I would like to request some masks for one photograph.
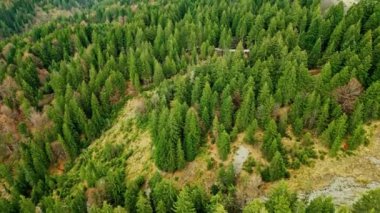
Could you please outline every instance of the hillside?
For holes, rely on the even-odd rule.
[[[107,212],[156,213],[230,212],[235,213],[276,212],[379,212],[380,192],[380,2],[373,0],[350,1],[288,0],[187,1],[145,0],[141,1],[125,0],[34,0],[26,2],[14,0],[0,3],[0,212]]]

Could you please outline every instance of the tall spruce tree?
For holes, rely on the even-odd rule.
[[[179,194],[176,202],[174,205],[174,212],[179,213],[194,213],[196,212],[193,201],[192,201],[189,189],[188,188],[184,188]]]
[[[219,155],[222,160],[226,160],[230,151],[230,137],[226,131],[224,130],[219,136],[217,142],[217,146]]]
[[[138,198],[136,205],[137,210],[135,211],[138,213],[153,213],[153,211],[149,201],[144,195],[142,192],[140,192]]]
[[[276,152],[270,163],[269,170],[270,179],[273,181],[275,181],[286,177],[287,175],[287,171],[282,155],[278,152]]]
[[[184,133],[185,137],[184,142],[185,157],[187,161],[191,161],[194,160],[201,142],[201,134],[197,116],[196,112],[194,109],[190,108],[187,112],[186,117]]]

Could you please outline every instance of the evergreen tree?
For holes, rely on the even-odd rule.
[[[177,199],[178,190],[174,187],[172,183],[166,180],[163,180],[155,186],[152,192],[152,197],[155,208],[157,212],[170,212],[173,206]]]
[[[248,127],[247,127],[245,135],[245,141],[248,143],[252,144],[256,142],[255,134],[258,127],[257,121],[255,118]]]
[[[265,124],[269,122],[270,118],[273,108],[274,104],[274,100],[269,89],[269,85],[266,83],[265,82],[262,88],[261,88],[259,96],[257,101],[258,105],[257,112],[257,119],[261,127],[265,126]]]
[[[32,199],[26,198],[23,196],[21,196],[21,200],[18,202],[20,202],[19,206],[20,204],[20,211],[23,212],[27,213],[31,213],[36,211],[36,208],[34,204],[31,200]],[[8,211],[10,209],[3,209],[4,212]],[[0,208],[0,209],[1,210],[3,208]],[[1,206],[1,203],[0,205]]]
[[[297,198],[295,194],[289,191],[286,185],[282,182],[279,185],[270,192],[268,201],[265,204],[266,207],[269,213],[290,213],[296,203]]]
[[[277,131],[277,127],[276,122],[272,119],[267,125],[267,126],[264,133],[263,140],[262,150],[265,156],[268,160],[271,160],[274,155],[273,154],[280,150],[279,142],[281,139]]]
[[[353,133],[356,128],[360,125],[362,125],[363,121],[363,105],[364,104],[360,103],[355,107],[355,109],[351,116],[350,116],[348,128],[348,132]]]
[[[154,70],[153,81],[156,86],[158,85],[164,80],[165,76],[164,76],[162,68],[160,64],[156,59],[154,62]]]
[[[350,150],[354,150],[355,149],[359,146],[365,143],[366,141],[366,133],[362,126],[360,125],[356,127],[356,128],[353,132],[352,136],[348,141],[348,147]]]
[[[335,208],[331,198],[322,197],[318,197],[318,198],[312,200],[306,209],[306,213],[333,213],[335,212]]]
[[[296,71],[295,67],[290,64],[287,63],[285,69],[285,70],[279,80],[277,86],[277,90],[275,96],[278,102],[283,103],[281,104],[287,105],[294,97],[296,93]]]
[[[226,160],[230,151],[230,137],[226,131],[224,130],[219,136],[217,142],[218,151],[219,155],[222,160]]]
[[[137,211],[135,212],[140,213],[153,213],[153,211],[148,199],[146,198],[142,192],[140,192],[138,198],[136,205]]]
[[[211,125],[211,118],[213,114],[212,112],[213,112],[211,100],[212,100],[212,93],[210,85],[207,81],[203,89],[201,98],[200,102],[200,106],[202,110],[201,112],[201,116],[207,130]]]
[[[190,108],[187,112],[186,117],[184,133],[185,137],[184,143],[185,157],[187,161],[190,161],[194,160],[201,142],[200,126],[199,126],[197,117],[196,112],[194,109]]]
[[[380,211],[380,189],[376,189],[372,190],[363,195],[359,200],[354,203],[353,208],[353,212],[357,213],[362,212],[375,212]]]
[[[190,195],[189,189],[188,188],[184,188],[179,194],[176,202],[174,205],[174,212],[179,213],[195,213],[196,211]]]
[[[201,95],[201,91],[202,87],[200,78],[198,77],[196,77],[192,86],[191,103],[193,105],[197,103],[199,103],[199,102]]]
[[[236,116],[236,120],[235,124],[237,128],[241,131],[245,129],[248,126],[251,116],[253,113],[252,109],[254,108],[254,104],[253,101],[254,97],[253,90],[252,88],[248,88],[248,89],[239,110],[238,111]]]
[[[243,212],[244,213],[267,213],[268,211],[266,209],[264,204],[258,199],[254,199],[254,200],[250,202],[244,207]]]
[[[177,167],[175,168],[180,169],[184,168],[185,164],[186,164],[185,159],[184,152],[182,148],[182,144],[181,140],[178,140],[177,144],[176,145],[176,153],[177,157],[176,155]]]
[[[284,163],[282,155],[278,152],[276,152],[270,163],[269,170],[270,179],[273,181],[275,181],[286,177],[287,175],[287,170]]]
[[[329,107],[330,103],[328,98],[323,105],[321,109],[321,111],[318,117],[317,122],[317,131],[318,133],[322,133],[324,130],[326,128],[329,116]]]
[[[336,155],[337,151],[341,148],[342,140],[346,133],[346,130],[347,126],[346,127],[347,116],[344,114],[337,120],[332,121],[328,126],[326,130],[323,132],[322,136],[325,140],[327,144],[330,148],[330,154],[332,155]]]
[[[163,141],[161,141],[162,145],[166,148],[163,149],[166,150],[161,157],[163,158],[163,163],[164,167],[163,168],[168,171],[173,171],[176,169],[177,165],[176,159],[177,157],[176,153],[178,140],[180,140],[180,127],[177,119],[175,115],[175,111],[171,109],[167,127],[170,129],[163,129],[160,131],[169,131],[167,137],[168,138],[162,138]]]
[[[310,68],[313,68],[317,66],[318,65],[318,61],[320,57],[321,53],[321,40],[319,37],[317,41],[314,45],[309,55],[309,58],[308,63]]]
[[[223,125],[226,129],[227,130],[231,130],[232,126],[233,112],[233,104],[232,97],[229,95],[225,95],[228,97],[224,97],[224,95],[222,95],[222,102],[220,114],[220,120]],[[242,116],[241,114],[240,116]]]

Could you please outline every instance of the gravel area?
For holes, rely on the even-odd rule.
[[[245,147],[242,145],[241,145],[236,152],[234,156],[233,163],[233,164],[235,171],[236,174],[239,174],[241,171],[244,163],[247,159],[249,155],[249,150]]]
[[[309,202],[314,199],[320,196],[329,196],[333,198],[333,202],[338,205],[352,205],[355,201],[359,199],[363,193],[369,190],[377,188],[380,186],[380,182],[361,183],[357,182],[354,178],[350,177],[335,177],[327,187],[317,190],[307,194],[299,194],[300,198],[306,199]]]

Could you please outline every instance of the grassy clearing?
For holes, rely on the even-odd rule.
[[[380,180],[380,166],[376,164],[376,160],[380,160],[380,121],[376,121],[366,126],[366,129],[370,142],[368,146],[362,146],[357,150],[350,154],[342,154],[336,158],[326,156],[323,160],[319,159],[310,167],[303,166],[297,170],[291,171],[291,175],[290,179],[286,180],[287,183],[291,189],[304,192],[308,192],[325,187],[330,184],[333,178],[338,177],[352,177],[359,183],[365,184]]]

